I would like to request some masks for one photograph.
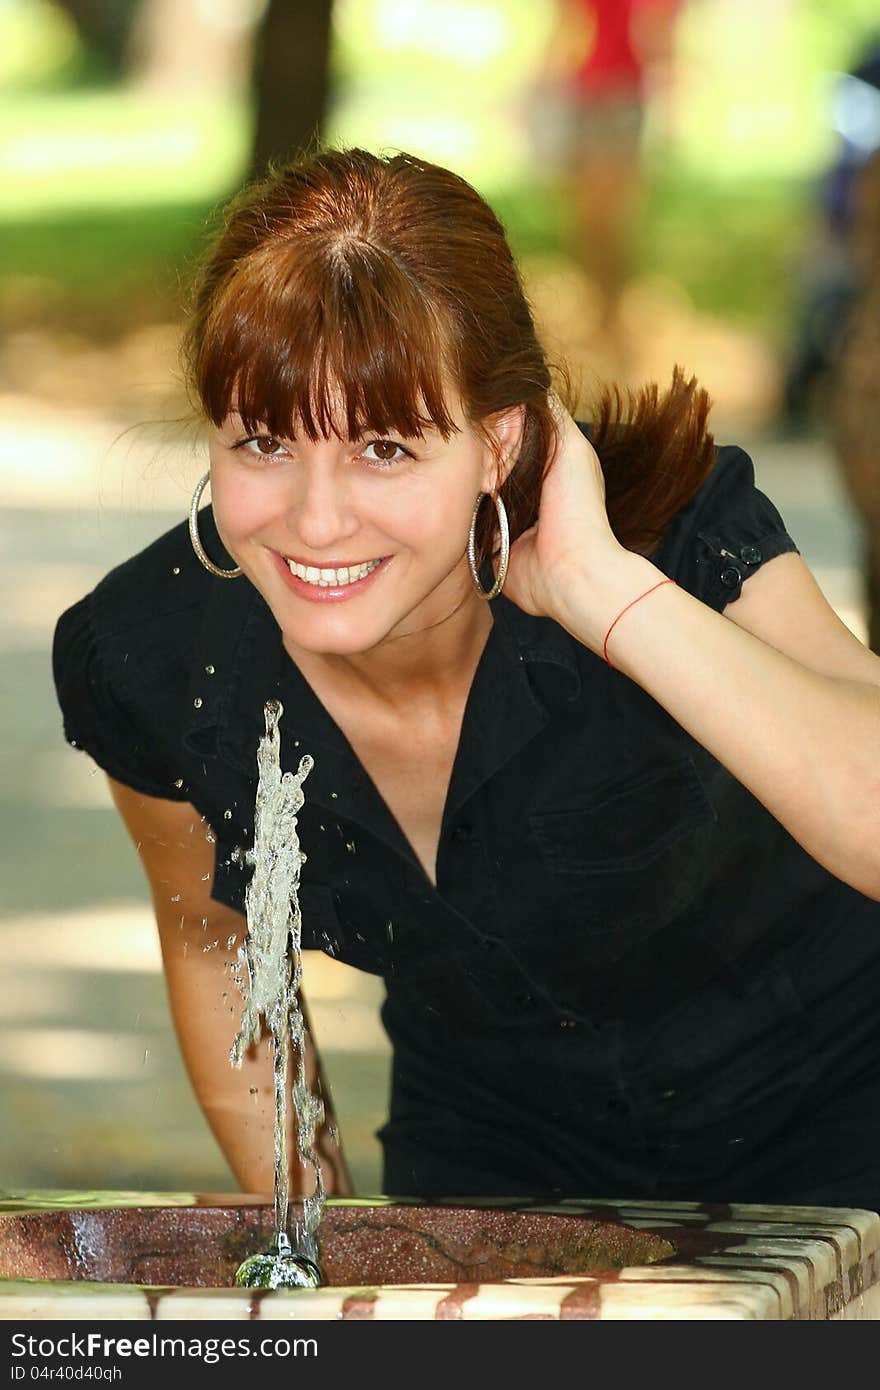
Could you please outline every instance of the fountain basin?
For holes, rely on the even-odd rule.
[[[319,1232],[320,1261],[328,1284],[319,1290],[257,1292],[231,1287],[236,1267],[246,1256],[269,1248],[273,1234],[271,1202],[241,1195],[42,1193],[0,1199],[0,1319],[368,1319],[793,1319],[880,1318],[880,1215],[862,1210],[597,1201],[421,1202],[383,1198],[328,1201]]]

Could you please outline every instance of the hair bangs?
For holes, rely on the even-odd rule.
[[[263,257],[261,267],[239,265],[214,300],[195,360],[195,383],[207,415],[217,424],[237,412],[247,430],[264,429],[285,439],[302,432],[313,441],[333,434],[352,441],[372,432],[397,432],[417,438],[432,426],[447,440],[456,429],[447,394],[459,375],[449,327],[394,258],[371,244],[354,238],[294,251],[289,243],[275,243]]]

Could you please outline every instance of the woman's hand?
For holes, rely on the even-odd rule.
[[[530,615],[551,617],[571,630],[573,598],[580,614],[589,591],[591,573],[599,574],[628,554],[612,533],[605,505],[605,483],[598,455],[557,398],[549,397],[557,422],[558,442],[541,491],[538,523],[522,534],[512,546],[504,594]],[[600,626],[605,613],[597,614]]]

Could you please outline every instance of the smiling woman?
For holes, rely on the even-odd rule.
[[[242,1187],[271,1189],[272,1080],[263,1044],[236,1073],[227,1064],[236,1022],[226,986],[241,936],[259,742],[267,699],[284,703],[289,762],[315,757],[298,831],[308,858],[301,881],[303,941],[385,981],[384,1024],[393,1048],[390,1114],[382,1132],[385,1191],[398,1195],[594,1195],[625,1189],[667,1199],[878,1205],[880,1030],[874,1005],[880,972],[880,666],[830,610],[742,450],[712,444],[706,394],[678,371],[665,394],[649,386],[626,405],[612,386],[580,427],[559,401],[501,225],[483,199],[456,174],[411,156],[328,151],[282,168],[233,203],[199,276],[185,348],[193,392],[209,424],[212,503],[173,530],[111,573],[58,623],[54,669],[67,735],[101,764],[150,880],[176,1028],[197,1095]],[[329,1116],[322,1143],[329,1192],[349,1185]]]

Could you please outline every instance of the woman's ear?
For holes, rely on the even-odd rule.
[[[525,406],[516,404],[485,418],[484,425],[492,444],[491,456],[487,460],[484,487],[486,491],[494,493],[502,487],[519,457],[525,425]]]

